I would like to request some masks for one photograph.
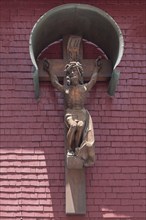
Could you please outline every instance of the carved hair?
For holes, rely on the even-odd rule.
[[[64,70],[66,73],[66,79],[67,85],[70,85],[70,75],[72,68],[76,68],[79,74],[79,80],[80,84],[83,84],[83,70],[82,66],[79,62],[73,61],[71,62],[65,66],[65,70]]]

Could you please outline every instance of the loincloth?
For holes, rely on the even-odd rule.
[[[72,120],[77,121],[75,122],[81,121],[85,122],[87,117],[87,113],[85,112],[88,112],[84,109],[68,109],[70,108],[66,109],[65,118],[65,122],[69,121],[67,120],[71,118]]]

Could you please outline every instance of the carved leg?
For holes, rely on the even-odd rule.
[[[67,146],[69,151],[70,151],[74,150],[72,148],[73,141],[74,143],[76,129],[76,125],[73,125],[72,127],[71,125],[67,133]]]
[[[77,124],[77,129],[75,138],[75,142],[76,148],[79,148],[80,146],[82,136],[84,128],[85,123],[83,121],[79,121]]]

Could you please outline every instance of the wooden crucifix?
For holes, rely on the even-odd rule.
[[[52,72],[56,75],[61,82],[64,78],[64,69],[66,65],[69,61],[78,61],[81,63],[84,70],[84,80],[87,81],[89,80],[93,72],[95,63],[95,59],[84,59],[83,50],[82,39],[80,36],[73,35],[69,36],[64,36],[63,39],[63,59],[51,59],[50,58],[49,63],[51,63],[52,68]],[[111,61],[103,58],[101,60],[102,65],[102,69],[99,72],[97,79],[97,81],[109,81],[111,77],[112,73],[112,66]],[[44,71],[43,64],[44,60],[38,60],[37,62],[39,70],[39,81],[50,81],[50,75],[46,73],[45,69]]]
[[[95,84],[98,78],[105,79],[110,76],[112,70],[111,66],[110,61],[104,60],[100,58],[96,60],[84,60],[82,56],[83,53],[81,44],[82,38],[79,36],[70,36],[69,38],[65,38],[64,45],[64,60],[43,60],[43,69],[47,72],[52,83],[54,87],[64,94],[65,102],[65,116],[64,118],[66,134],[65,137],[65,151],[66,165],[65,169],[66,181],[66,214],[85,214],[86,212],[85,168],[91,166],[95,163],[94,138],[94,133],[92,119],[89,113],[84,106],[85,99],[87,94]],[[64,78],[64,82],[62,85],[59,81],[60,76]],[[84,78],[88,78],[90,80],[86,83],[84,83]]]

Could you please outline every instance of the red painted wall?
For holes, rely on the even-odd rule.
[[[107,83],[97,83],[90,94],[86,106],[92,115],[95,131],[97,160],[94,167],[86,169],[87,197],[87,214],[84,216],[65,216],[65,210],[64,147],[63,100],[61,94],[55,91],[50,83],[41,83],[41,95],[39,101],[34,100],[34,92],[32,76],[32,65],[29,54],[28,45],[30,32],[37,19],[48,10],[56,6],[66,3],[74,2],[83,3],[89,3],[89,1],[45,0],[38,1],[7,0],[8,1],[0,0],[0,7],[0,124],[0,169],[1,173],[0,178],[0,220],[98,220],[110,219],[115,220],[123,219],[130,220],[146,220],[146,214],[146,132],[146,18],[146,4],[145,0],[125,0],[121,1],[117,0],[91,0],[90,4],[100,8],[109,13],[116,21],[119,25],[124,35],[125,46],[124,55],[119,66],[121,73],[119,84],[114,98],[110,98],[107,94]],[[54,56],[57,55],[58,51],[54,51]],[[88,53],[92,55],[92,51],[88,51]]]

